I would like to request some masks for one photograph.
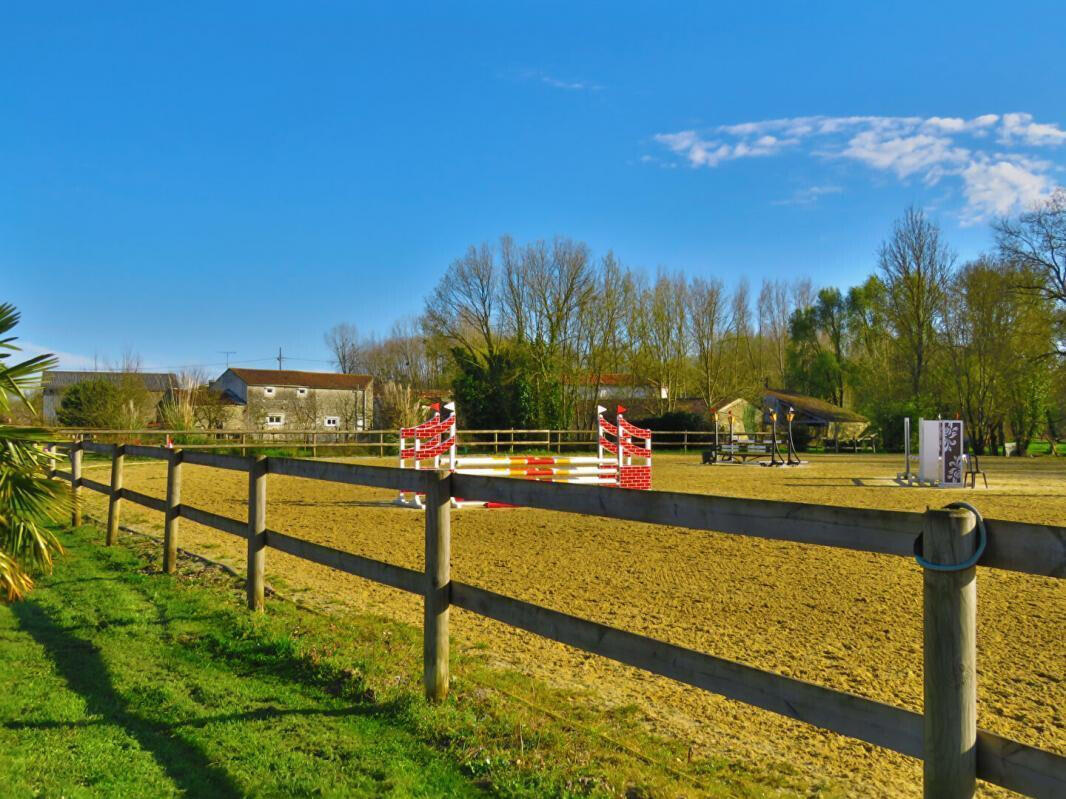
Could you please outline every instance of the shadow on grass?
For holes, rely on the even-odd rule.
[[[356,706],[340,708],[288,708],[266,707],[244,712],[201,717],[172,723],[160,724],[145,721],[154,731],[162,734],[183,728],[199,728],[218,723],[266,721],[295,716],[315,716],[325,718],[335,718],[363,716],[379,720],[390,715],[398,715],[399,707],[390,707],[391,702],[373,706]],[[27,721],[11,721],[0,724],[0,728],[12,730],[36,730],[77,729],[116,723],[114,716],[77,721],[55,720]]]
[[[122,727],[143,749],[151,754],[177,788],[191,796],[204,797],[233,797],[242,795],[241,791],[225,771],[213,766],[204,752],[169,734],[167,729],[130,711],[127,702],[115,688],[98,649],[93,643],[77,637],[62,628],[38,605],[31,601],[16,603],[12,608],[21,626],[47,653],[70,688],[84,698],[88,713],[101,716],[108,722]]]

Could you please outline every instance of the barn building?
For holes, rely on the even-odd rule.
[[[777,411],[779,420],[784,419],[787,412],[792,408],[795,412],[792,426],[805,426],[809,428],[813,438],[822,438],[839,441],[854,441],[861,438],[869,426],[869,420],[859,414],[818,398],[778,389],[765,388],[762,392],[764,406],[767,410],[763,423],[769,424],[769,411]]]
[[[51,426],[58,423],[57,415],[65,392],[74,385],[96,381],[106,381],[118,385],[128,380],[140,382],[157,405],[171,391],[179,385],[178,376],[172,373],[156,373],[121,371],[86,371],[48,370],[42,374],[42,413],[45,423]]]

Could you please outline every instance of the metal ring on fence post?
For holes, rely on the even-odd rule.
[[[975,516],[978,535],[978,542],[977,547],[973,555],[963,563],[949,565],[932,563],[923,557],[923,534],[919,534],[914,543],[914,555],[918,564],[928,570],[940,572],[952,572],[963,571],[976,565],[984,553],[987,543],[987,534],[985,524],[981,513],[970,503],[963,501],[958,501],[947,504],[944,509],[960,508],[971,511]]]

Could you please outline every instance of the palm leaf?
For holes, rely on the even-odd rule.
[[[50,570],[55,554],[62,552],[62,546],[48,526],[58,522],[70,506],[69,495],[58,482],[48,479],[49,455],[43,450],[50,433],[42,428],[0,425],[0,598],[9,601],[23,597],[33,586],[32,572]],[[27,402],[27,393],[39,384],[42,371],[55,365],[57,360],[51,355],[39,355],[16,364],[6,365],[10,353],[19,351],[14,337],[7,336],[0,341],[0,367],[0,413],[10,411],[12,399]],[[19,322],[19,313],[9,302],[0,305],[0,336],[7,333]]]

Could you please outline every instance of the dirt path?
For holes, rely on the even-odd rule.
[[[921,574],[907,559],[524,509],[453,512],[452,574],[456,579],[607,624],[915,710],[921,707]],[[689,739],[696,748],[761,762],[788,763],[805,777],[845,783],[856,796],[920,796],[920,766],[916,761],[587,655],[457,610],[453,617],[453,636],[458,648],[487,645],[498,661],[562,685],[594,689],[611,703],[640,705],[658,731]],[[814,456],[809,466],[788,470],[743,466],[701,466],[695,454],[657,456],[654,485],[659,489],[891,509],[925,510],[964,496],[990,517],[1066,524],[1066,465],[1054,460],[983,460],[992,488],[969,491],[902,488],[891,482],[902,460],[894,456]],[[978,588],[979,725],[988,729],[1066,755],[1066,582],[982,568]],[[422,513],[386,505],[388,492],[271,476],[267,525],[279,531],[413,568],[422,568]],[[420,624],[420,599],[270,551],[266,579],[317,602],[347,604]],[[245,519],[245,475],[186,465],[182,498],[190,505]],[[182,521],[182,545],[243,568],[243,541]],[[126,486],[162,498],[166,471],[160,463],[128,464]],[[159,514],[129,505],[128,520],[162,526]],[[98,511],[104,499],[86,491]],[[983,785],[982,796],[1004,795]]]

